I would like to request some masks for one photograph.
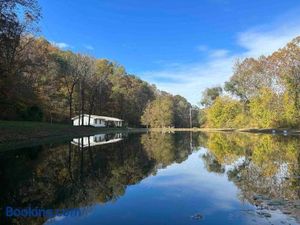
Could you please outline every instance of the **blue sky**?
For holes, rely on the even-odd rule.
[[[43,14],[43,18],[40,23],[42,35],[62,48],[89,54],[99,58],[107,58],[124,65],[128,73],[136,74],[143,79],[155,84],[158,88],[168,91],[173,94],[181,94],[194,104],[198,102],[205,87],[221,84],[230,77],[234,61],[238,58],[250,57],[257,57],[262,54],[268,54],[277,49],[296,36],[300,34],[300,0],[251,0],[201,0],[85,0],[39,0]]]

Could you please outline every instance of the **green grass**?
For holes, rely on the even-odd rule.
[[[124,132],[128,132],[139,131],[139,129],[117,128],[108,128],[82,127],[76,127],[71,125],[65,124],[61,124],[53,123],[53,124],[41,122],[23,121],[6,121],[0,120],[0,150],[34,145],[56,140],[66,140],[77,137],[93,135],[99,133]]]
[[[72,125],[64,124],[52,123],[54,124],[42,122],[23,121],[8,121],[0,120],[0,128],[11,129],[17,128],[20,129],[33,129],[37,128],[42,129],[40,128],[54,129],[58,129],[63,128],[72,127]]]

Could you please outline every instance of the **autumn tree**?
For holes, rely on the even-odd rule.
[[[174,125],[174,104],[171,96],[160,96],[148,104],[141,118],[141,121],[143,125],[149,126],[153,128],[160,128],[172,126]]]
[[[215,86],[217,87],[207,88],[205,89],[202,94],[202,98],[200,102],[202,106],[208,107],[212,105],[216,98],[220,96],[221,95],[223,90],[222,89],[220,86]]]
[[[284,91],[286,91],[293,103],[295,112],[291,112],[295,115],[296,124],[300,125],[300,37],[297,37],[290,42],[283,48],[275,52],[270,56],[269,60],[272,65],[272,69],[279,78],[281,83],[284,87]]]
[[[265,65],[266,61],[265,57],[262,57],[257,60],[252,58],[247,58],[242,61],[237,61],[234,67],[234,72],[232,76],[228,82],[225,82],[225,90],[230,93],[238,97],[245,103],[247,103],[251,97],[256,95],[262,87],[271,87],[272,83],[271,79],[266,72]]]
[[[207,122],[209,127],[222,128],[226,128],[235,127],[236,125],[235,121],[237,117],[242,111],[242,106],[240,102],[236,100],[231,99],[228,97],[218,97],[210,108],[207,109],[207,113],[206,118],[207,116]]]
[[[40,17],[40,10],[36,0],[22,0],[18,1],[14,0],[1,0],[0,3],[0,75],[1,73],[0,82],[0,89],[1,115],[2,118],[9,118],[19,112],[23,112],[26,104],[22,98],[22,94],[30,93],[30,86],[25,92],[17,91],[22,85],[28,86],[29,82],[23,77],[24,73],[32,69],[36,65],[32,61],[28,52],[32,46],[32,42],[34,42],[34,38],[32,36],[35,32],[37,23]]]

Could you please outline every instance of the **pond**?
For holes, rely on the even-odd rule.
[[[169,133],[151,132],[149,133],[103,134],[88,137],[76,138],[63,142],[7,151],[0,153],[0,174],[1,186],[0,190],[1,220],[5,224],[108,224],[138,225],[193,224],[300,224],[300,165],[300,137],[261,134],[213,133],[187,132]],[[28,218],[25,214],[7,214],[9,209],[16,213],[29,209],[50,210],[52,214],[37,216],[33,214]],[[65,213],[72,210],[78,214]]]

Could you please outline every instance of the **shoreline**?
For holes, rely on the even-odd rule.
[[[26,147],[49,143],[66,141],[71,139],[80,137],[85,136],[90,136],[101,133],[116,133],[120,132],[124,133],[131,132],[129,133],[140,132],[146,132],[148,129],[140,128],[107,128],[85,127],[76,127],[71,125],[65,124],[59,124],[53,123],[53,124],[41,122],[19,121],[6,121],[0,120],[0,152],[9,149]]]
[[[274,134],[285,134],[285,132],[286,131],[288,135],[300,135],[300,131],[299,129],[285,128],[199,128],[193,127],[195,128],[152,128],[148,129],[151,131],[176,132],[181,131],[200,132],[235,132],[254,133]]]
[[[70,140],[70,139],[85,136],[89,136],[101,133],[111,133],[122,132],[126,133],[143,132],[167,132],[171,133],[176,132],[223,132],[256,133],[283,135],[300,135],[300,129],[280,128],[270,128],[266,129],[250,128],[237,129],[233,128],[161,128],[107,128],[85,127],[76,127],[66,124],[53,124],[41,122],[19,121],[0,121],[0,151],[14,148],[18,148],[32,146],[48,143],[59,142]],[[285,134],[284,131],[288,131]]]

